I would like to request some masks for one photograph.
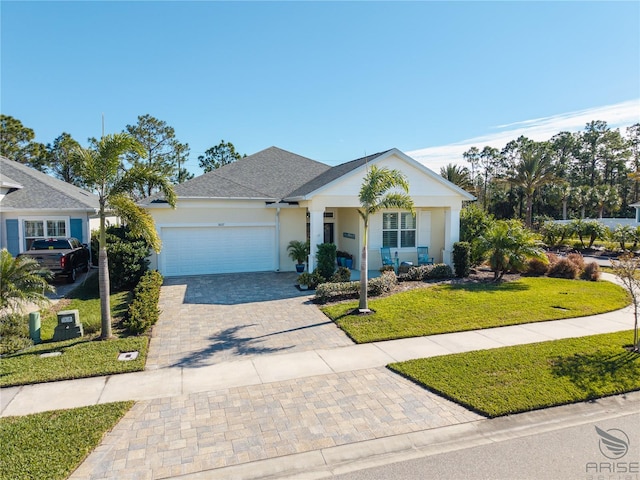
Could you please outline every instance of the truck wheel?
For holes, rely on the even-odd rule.
[[[68,283],[74,283],[76,280],[76,270],[74,266],[71,271],[68,277],[67,278]]]

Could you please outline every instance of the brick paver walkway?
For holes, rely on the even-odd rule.
[[[75,479],[157,479],[367,440],[473,421],[482,417],[423,389],[384,368],[377,368],[337,374],[325,375],[255,386],[234,388],[142,402],[138,402],[133,408],[70,478]]]
[[[260,355],[285,352],[292,352],[352,345],[351,340],[332,322],[327,319],[309,300],[309,292],[299,292],[294,286],[296,273],[252,273],[168,278],[163,286],[160,301],[161,316],[153,331],[146,369],[155,369],[173,366],[198,367]]]

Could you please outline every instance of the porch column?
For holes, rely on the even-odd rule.
[[[322,209],[309,210],[310,236],[310,252],[308,269],[311,273],[317,264],[316,259],[317,249],[317,245],[323,243],[324,239],[324,208]]]
[[[450,265],[452,265],[452,260],[453,244],[459,241],[460,229],[460,208],[450,208],[445,210],[445,229],[444,248],[442,252],[443,263]]]

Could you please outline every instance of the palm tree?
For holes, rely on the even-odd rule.
[[[523,268],[527,259],[532,257],[541,259],[544,255],[543,251],[539,248],[534,235],[531,231],[523,227],[520,221],[512,219],[513,220],[499,220],[483,235],[482,239],[483,245],[488,257],[491,268],[494,272],[494,281],[500,280],[507,271],[514,269],[519,269]]]
[[[99,287],[101,303],[101,339],[111,338],[110,292],[108,262],[106,243],[105,217],[109,211],[121,218],[129,227],[132,234],[147,241],[155,251],[159,252],[161,244],[152,218],[149,213],[135,203],[132,193],[146,185],[161,190],[169,204],[175,207],[175,193],[168,177],[144,165],[135,165],[128,170],[123,169],[122,157],[127,153],[135,152],[142,157],[146,154],[144,148],[134,138],[126,133],[103,136],[99,141],[94,140],[90,149],[79,148],[75,150],[75,155],[80,164],[79,170],[85,185],[96,192],[99,198],[99,216],[100,220],[99,241]]]
[[[391,208],[399,208],[414,211],[413,201],[408,194],[409,185],[405,176],[398,170],[391,170],[385,167],[379,168],[375,165],[370,167],[365,177],[359,193],[359,200],[362,208],[358,211],[364,222],[364,230],[360,269],[360,289],[359,312],[364,313],[369,312],[368,305],[368,294],[367,290],[368,282],[367,272],[368,268],[368,231],[370,217],[382,209]],[[389,192],[395,188],[399,188],[405,192]]]
[[[52,278],[50,270],[41,267],[35,259],[25,256],[15,258],[5,249],[1,249],[0,254],[0,310],[7,308],[13,311],[17,310],[23,302],[30,302],[40,305],[45,305],[50,301],[43,293],[56,291],[46,280]]]
[[[547,145],[535,142],[530,142],[521,152],[519,162],[514,166],[514,170],[508,179],[512,184],[522,187],[525,196],[526,206],[526,215],[525,222],[526,226],[530,228],[532,224],[532,208],[534,193],[541,186],[554,180],[555,175],[551,158],[547,151]]]
[[[440,174],[442,177],[461,188],[471,193],[474,189],[469,170],[465,167],[463,167],[450,163],[442,168],[441,166]]]

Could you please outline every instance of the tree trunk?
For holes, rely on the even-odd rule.
[[[526,226],[529,228],[533,227],[532,226],[532,209],[533,195],[527,194],[526,199]]]
[[[364,223],[363,245],[361,254],[360,271],[360,288],[359,311],[361,313],[367,313],[370,311],[368,307],[368,292],[367,290],[368,284],[368,222],[366,219]]]
[[[100,339],[105,340],[111,338],[112,334],[111,328],[110,305],[110,289],[109,280],[108,259],[106,246],[105,214],[103,205],[101,206],[100,217],[99,248],[99,290],[101,310],[101,332]]]
[[[562,203],[562,210],[563,220],[566,220],[567,218],[567,199],[564,199]]]

